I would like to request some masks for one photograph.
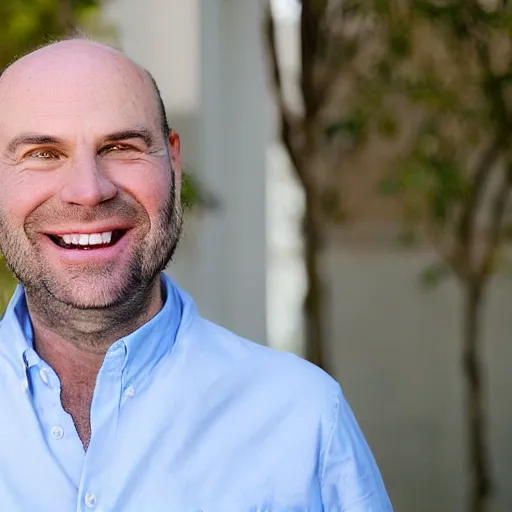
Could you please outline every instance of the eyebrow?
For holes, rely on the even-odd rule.
[[[59,138],[54,136],[34,133],[24,133],[16,136],[11,140],[7,146],[5,153],[11,155],[15,154],[18,148],[23,145],[30,145],[53,144],[63,145],[63,140]]]
[[[64,145],[65,141],[61,138],[51,135],[35,133],[23,133],[14,137],[8,144],[5,153],[9,155],[14,155],[19,147],[25,145],[38,145],[47,144]],[[140,139],[145,143],[148,148],[153,146],[155,142],[154,136],[147,128],[138,128],[136,129],[130,129],[114,132],[104,135],[101,139],[101,143],[110,142],[118,142],[123,140],[136,139]]]
[[[152,134],[149,129],[143,128],[139,128],[135,129],[129,129],[111,133],[106,135],[102,137],[102,142],[116,142],[124,140],[135,139],[141,139],[145,143],[148,148],[153,146],[155,142],[154,136]]]

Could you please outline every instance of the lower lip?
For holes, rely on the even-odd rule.
[[[100,247],[92,249],[70,249],[61,247],[55,243],[47,236],[43,234],[43,245],[49,249],[54,254],[58,255],[58,258],[66,263],[71,264],[97,263],[110,262],[120,257],[126,251],[129,235],[126,233],[113,245],[105,247]]]

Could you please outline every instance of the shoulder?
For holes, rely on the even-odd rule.
[[[260,410],[262,415],[271,413],[279,415],[287,409],[290,417],[299,422],[307,421],[318,426],[319,422],[325,427],[324,433],[330,428],[335,420],[342,396],[339,384],[322,369],[295,355],[279,351],[247,339],[202,317],[198,313],[192,298],[180,290],[183,308],[182,318],[173,349],[175,365],[181,369],[181,374],[195,390],[206,389],[220,397],[230,397],[235,400],[243,399],[246,404],[255,410]]]
[[[246,339],[216,324],[197,316],[193,326],[188,332],[186,343],[193,359],[200,362],[202,368],[220,375],[241,389],[253,389],[263,394],[270,400],[283,403],[290,400],[300,406],[316,411],[320,414],[327,413],[330,418],[335,414],[341,395],[340,385],[323,370],[309,362],[293,354],[282,352]]]

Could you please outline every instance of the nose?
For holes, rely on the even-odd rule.
[[[65,180],[60,192],[60,198],[64,203],[93,207],[116,196],[118,192],[116,185],[104,174],[98,165],[95,157],[82,156],[73,162],[70,167],[65,170]]]

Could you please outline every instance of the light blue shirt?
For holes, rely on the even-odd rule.
[[[64,411],[60,399],[60,384],[57,375],[32,349],[32,330],[22,287],[17,288],[0,326],[0,510],[8,512],[314,512],[387,512],[392,511],[379,471],[338,384],[320,369],[293,355],[278,352],[245,340],[199,317],[191,298],[178,288],[167,276],[162,276],[167,290],[164,307],[153,319],[132,334],[114,343],[107,353],[97,379],[91,407],[91,440],[85,452],[69,414]]]

